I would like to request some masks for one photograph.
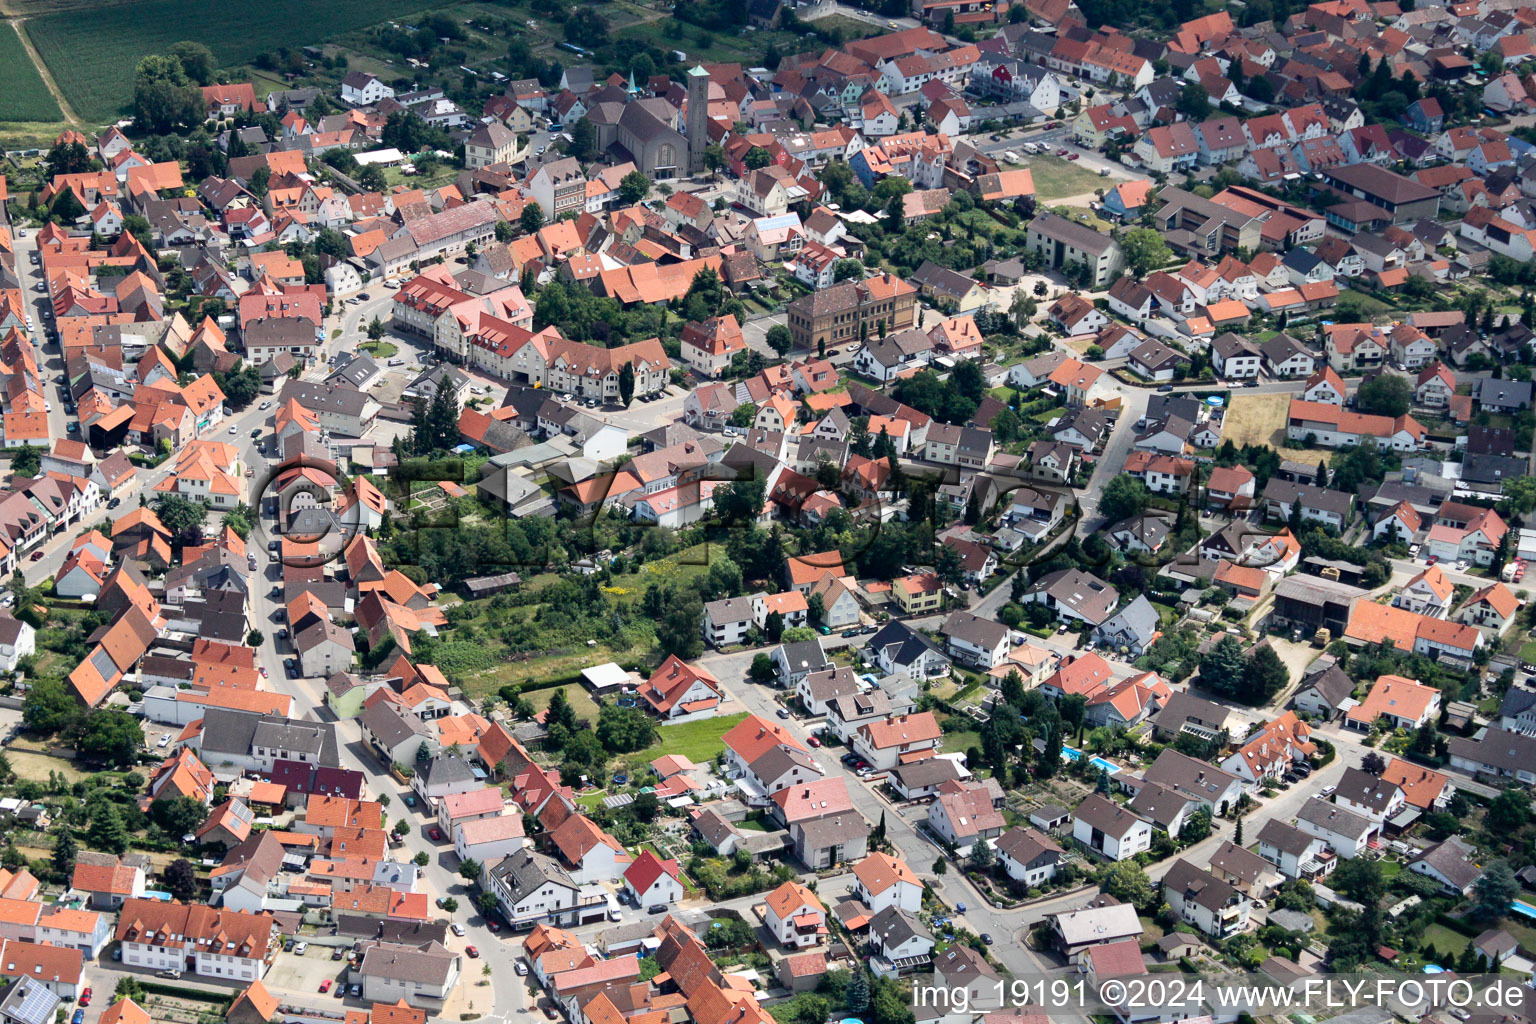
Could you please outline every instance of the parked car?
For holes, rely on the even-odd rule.
[[[810,746],[815,747],[821,747],[821,741],[818,736],[813,735],[807,738]]]
[[[360,983],[353,983],[350,987],[349,993],[353,998],[361,997],[362,993],[362,987]]]
[[[434,842],[442,842],[444,838],[444,835],[438,827],[434,826],[429,829],[428,835]]]
[[[339,961],[345,958],[345,949],[341,947],[337,947],[333,949],[331,959],[334,961]]]
[[[781,707],[776,710],[776,715],[781,719],[787,719],[791,716],[787,709]]]
[[[417,804],[417,798],[412,794],[405,794],[402,799],[406,806],[411,808],[415,808]]]
[[[324,993],[329,992],[333,983],[332,979],[327,978],[322,980],[319,987],[319,992]]]
[[[307,951],[308,945],[307,941],[301,941],[296,943],[292,950],[295,956],[304,956]]]
[[[82,991],[79,998],[79,1006],[89,1006],[93,993],[93,989],[87,985]]]
[[[450,928],[455,935],[462,937],[465,933],[464,927],[458,922],[451,923]]]
[[[466,955],[473,959],[479,958],[479,951],[474,945],[470,945],[465,948]]]

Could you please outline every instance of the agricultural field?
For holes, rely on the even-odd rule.
[[[89,18],[71,12],[54,13],[30,19],[24,27],[68,101],[83,118],[104,123],[118,117],[131,100],[135,64],[142,56],[163,51],[179,40],[195,40],[208,45],[221,65],[236,66],[274,48],[311,44],[374,24],[442,5],[428,0],[334,0],[320,7],[305,0],[272,0],[260,5],[225,2],[206,3],[195,0],[148,0],[96,9]],[[17,60],[26,61],[17,41]]]
[[[0,121],[21,122],[59,122],[61,115],[58,105],[46,86],[16,33],[9,25],[0,29]]]

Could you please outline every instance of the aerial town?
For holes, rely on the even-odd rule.
[[[1529,1024],[1509,1007],[1341,1005],[1284,1016],[1204,995],[1176,1006],[1076,1006],[1009,983],[1255,976],[1282,990],[1345,973],[1532,985],[1536,967],[1536,608],[1524,578],[1536,549],[1536,3],[1502,0],[1130,5],[1121,0],[649,3],[619,47],[611,0],[588,12],[477,3],[464,18],[381,2],[382,27],[240,63],[195,40],[162,47],[100,81],[124,115],[98,124],[56,62],[38,63],[67,121],[51,142],[5,153],[0,208],[0,1024],[519,1024],[1160,1024],[1164,1021]]]

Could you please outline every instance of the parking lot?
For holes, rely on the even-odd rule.
[[[332,960],[333,948],[310,943],[304,957],[291,952],[283,952],[278,954],[265,979],[267,987],[276,991],[284,991],[303,998],[305,1003],[313,1003],[323,983],[329,979],[331,991],[326,996],[336,1003],[345,1001],[335,997],[335,989],[347,975],[347,960]],[[350,1000],[361,1006],[361,999]]]

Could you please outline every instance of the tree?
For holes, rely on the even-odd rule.
[[[188,77],[180,60],[170,55],[148,55],[140,60],[135,70],[133,111],[138,128],[156,134],[166,134],[201,123],[205,115],[201,91]]]
[[[1498,859],[1485,866],[1473,889],[1473,916],[1493,920],[1506,916],[1513,902],[1520,894],[1520,884],[1507,861]]]
[[[1379,862],[1358,857],[1342,861],[1331,877],[1330,885],[1353,900],[1369,908],[1373,907],[1385,893],[1386,885]]]
[[[527,234],[534,234],[543,227],[545,222],[544,210],[536,203],[530,202],[523,209],[519,217],[519,224]]]
[[[53,870],[61,882],[68,884],[72,876],[76,858],[78,847],[73,831],[66,825],[59,828],[56,833],[52,861]]]
[[[1191,82],[1184,85],[1176,102],[1176,111],[1192,121],[1206,120],[1211,110],[1210,98],[1206,88],[1197,82]]]
[[[1120,241],[1126,263],[1132,270],[1135,277],[1139,279],[1148,273],[1170,262],[1173,257],[1172,251],[1158,232],[1150,228],[1135,228],[1126,232]]]
[[[857,280],[863,278],[865,270],[864,264],[860,260],[852,258],[844,258],[836,261],[833,265],[833,279],[835,283],[852,279]]]
[[[1490,802],[1485,819],[1486,827],[1496,835],[1510,836],[1517,832],[1531,820],[1530,798],[1522,791],[1513,786],[1504,790]]]
[[[457,912],[460,905],[458,901],[455,897],[450,896],[444,898],[442,904],[442,908],[451,915]]]
[[[766,343],[781,357],[786,356],[793,346],[792,334],[787,327],[781,324],[777,324],[767,330]]]
[[[625,362],[621,367],[618,380],[621,405],[627,408],[631,403],[634,395],[635,383],[635,374],[632,362]]]
[[[1386,763],[1380,753],[1369,752],[1362,758],[1361,769],[1368,774],[1375,776],[1379,776],[1385,771]]]
[[[968,865],[974,870],[984,872],[990,869],[994,862],[994,855],[993,851],[984,838],[978,837],[968,853]]]
[[[1383,373],[1363,383],[1357,391],[1356,400],[1357,406],[1362,413],[1393,417],[1401,416],[1409,411],[1412,401],[1412,389],[1407,377]]]
[[[246,646],[254,648],[259,648],[264,642],[264,635],[262,631],[253,629],[247,634],[246,641]]]
[[[91,759],[104,762],[115,767],[124,767],[134,764],[144,745],[143,730],[137,717],[118,711],[99,711],[88,716],[84,729],[77,743],[78,751]]]
[[[500,906],[499,898],[493,893],[483,891],[476,896],[476,906],[482,915],[489,915],[498,911]]]
[[[80,706],[62,681],[47,678],[35,681],[23,701],[22,718],[24,727],[31,733],[40,734],[66,733],[72,730],[80,714]]]
[[[1222,696],[1230,696],[1238,692],[1246,661],[1241,644],[1236,638],[1229,635],[1223,637],[1205,654],[1200,663],[1200,686]]]
[[[14,476],[19,477],[32,478],[38,476],[40,469],[41,450],[29,444],[22,446],[12,459],[11,468]]]
[[[1289,681],[1289,672],[1275,651],[1267,644],[1255,649],[1243,667],[1237,698],[1253,706],[1264,705],[1276,694],[1285,688]]]
[[[651,180],[644,172],[636,170],[627,174],[622,178],[618,189],[620,201],[627,206],[631,206],[641,202],[647,198],[651,190]]]
[[[129,835],[115,803],[102,799],[92,812],[90,824],[86,835],[87,841],[92,848],[114,854],[120,855],[128,849]]]
[[[656,740],[656,731],[652,719],[637,708],[606,704],[600,709],[597,728],[597,738],[607,752],[614,754],[629,753],[645,749]]]
[[[1210,835],[1212,828],[1212,816],[1210,808],[1202,806],[1186,819],[1180,830],[1178,838],[1182,842],[1191,844],[1199,842]]]
[[[207,809],[198,801],[188,797],[179,796],[172,798],[162,798],[154,800],[149,807],[149,815],[152,821],[170,836],[179,837],[193,831],[201,825],[208,815]]]
[[[184,902],[190,901],[199,890],[194,865],[185,858],[177,858],[168,865],[163,873],[163,882],[174,898]]]
[[[202,43],[194,41],[178,41],[169,48],[168,54],[179,62],[186,77],[191,83],[200,87],[214,84],[217,67],[214,56],[209,47]]]
[[[755,170],[765,167],[771,160],[771,156],[767,150],[759,146],[752,146],[743,157],[743,163],[747,170]]]
[[[844,993],[844,1008],[851,1015],[861,1014],[869,1005],[871,995],[868,974],[860,963],[853,969]]]
[[[1155,896],[1153,885],[1140,865],[1131,860],[1116,862],[1104,873],[1101,889],[1104,893],[1135,907],[1140,911],[1151,907]]]
[[[419,851],[412,859],[415,864],[420,867],[426,867],[430,862],[430,855],[425,851]]]
[[[776,671],[771,657],[765,653],[758,653],[754,657],[747,674],[752,681],[761,684],[772,683],[776,676]]]
[[[76,141],[57,146],[50,150],[44,161],[49,178],[61,175],[86,173],[92,169],[92,159],[90,152],[82,143]]]
[[[479,878],[481,871],[481,864],[476,860],[472,858],[468,858],[461,861],[457,869],[459,876],[469,882],[474,882]]]
[[[1122,474],[1113,477],[1105,487],[1099,501],[1098,509],[1100,514],[1111,523],[1116,522],[1138,514],[1145,510],[1150,496],[1145,484],[1137,478]]]
[[[699,656],[703,648],[699,625],[703,615],[703,602],[695,593],[674,602],[663,614],[656,627],[657,642],[663,654],[674,654],[682,660],[690,660]]]
[[[195,534],[199,535],[208,513],[208,506],[200,501],[195,501],[177,494],[167,494],[159,497],[155,504],[155,510],[163,525],[176,537],[188,537]]]
[[[376,342],[382,339],[386,333],[386,329],[384,325],[376,315],[371,320],[367,326],[366,331],[367,337],[372,341]]]

